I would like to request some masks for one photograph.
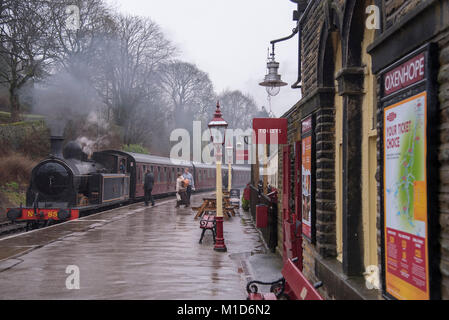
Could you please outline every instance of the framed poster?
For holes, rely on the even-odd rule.
[[[399,299],[429,299],[429,284],[427,214],[427,143],[426,138],[427,118],[427,93],[423,92],[384,109],[384,207],[385,221],[384,225],[386,282],[388,293]]]
[[[311,116],[302,121],[302,141],[301,164],[302,162],[301,171],[301,195],[302,211],[302,233],[306,239],[312,242],[314,241],[314,181],[314,155],[313,148],[314,150],[313,141],[313,117]]]
[[[435,138],[436,130],[431,130],[435,124],[437,105],[435,98],[435,87],[432,80],[435,76],[432,64],[433,59],[433,45],[426,45],[393,64],[382,72],[381,100],[383,109],[382,173],[382,213],[381,217],[383,225],[382,231],[383,281],[384,296],[391,299],[410,300],[426,300],[432,298],[432,276],[438,266],[430,265],[434,239],[432,235],[436,221],[435,210],[438,171],[437,166]]]

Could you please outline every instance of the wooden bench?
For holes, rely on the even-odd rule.
[[[203,215],[201,220],[200,221],[200,227],[202,230],[201,236],[199,242],[201,245],[206,230],[212,230],[213,240],[215,244],[216,230],[216,224],[215,215],[208,213],[207,213]]]
[[[248,300],[275,300],[283,298],[286,298],[290,300],[323,300],[323,299],[316,289],[322,286],[322,281],[318,282],[313,285],[309,282],[294,263],[296,258],[292,260],[288,259],[283,268],[282,271],[283,278],[272,282],[252,281],[247,284]],[[270,293],[258,293],[258,288],[255,284],[266,285],[270,285]]]

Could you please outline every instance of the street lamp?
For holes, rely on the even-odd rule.
[[[301,64],[300,55],[302,46],[301,37],[301,27],[305,13],[309,11],[314,1],[300,0],[289,0],[292,2],[297,4],[297,9],[293,13],[293,20],[298,22],[297,23],[296,27],[292,30],[292,34],[286,37],[270,41],[272,47],[272,51],[268,58],[267,67],[268,71],[263,82],[259,83],[259,85],[266,87],[266,90],[269,96],[276,96],[280,92],[280,88],[287,85],[287,83],[281,81],[281,77],[278,73],[279,63],[275,61],[275,44],[284,41],[288,40],[292,38],[299,33],[299,52],[298,75],[298,81],[291,87],[295,89],[302,87],[297,85],[301,82]]]
[[[233,149],[232,142],[229,138],[227,144],[226,148],[226,152],[228,165],[228,192],[230,192],[232,183],[232,175],[231,164],[233,161]]]
[[[216,242],[214,248],[215,251],[226,252],[227,250],[224,242],[223,231],[223,202],[222,185],[221,166],[221,162],[222,154],[221,149],[225,142],[226,129],[228,125],[226,121],[222,117],[219,102],[217,102],[217,108],[214,115],[214,118],[209,122],[208,126],[210,130],[211,139],[215,147],[216,165],[216,204],[217,202],[216,227],[217,231],[216,238]]]

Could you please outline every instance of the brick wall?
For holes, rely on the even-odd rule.
[[[302,66],[303,64],[302,72],[303,92],[303,96],[306,97],[317,88],[317,74],[318,56],[320,36],[320,31],[321,31],[324,19],[324,14],[323,7],[324,1],[316,1],[308,14],[306,21],[303,25],[302,32]]]
[[[388,28],[392,26],[396,23],[409,12],[424,1],[420,0],[387,0],[383,2],[385,2],[385,6],[386,26]]]
[[[440,216],[440,235],[441,257],[440,268],[442,276],[442,299],[449,299],[449,32],[446,32],[439,42],[440,50],[439,58],[440,66],[438,75],[439,89],[440,113],[441,124],[440,129],[440,134],[441,144],[439,152],[439,158],[441,166],[440,173],[440,190],[439,194]]]

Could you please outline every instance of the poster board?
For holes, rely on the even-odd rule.
[[[301,157],[302,161],[301,172],[301,183],[302,227],[302,233],[305,238],[311,242],[315,241],[314,240],[315,227],[314,222],[315,216],[314,193],[314,147],[313,126],[314,128],[313,116],[310,116],[302,121],[302,144]]]
[[[410,300],[426,300],[431,298],[431,280],[432,270],[429,264],[431,255],[432,217],[435,200],[432,190],[437,187],[434,177],[438,174],[434,162],[434,146],[429,145],[433,138],[433,134],[429,127],[436,109],[436,104],[433,98],[435,91],[432,81],[431,46],[427,45],[399,60],[382,72],[382,86],[381,91],[383,133],[382,144],[382,243],[384,296],[391,299]]]

